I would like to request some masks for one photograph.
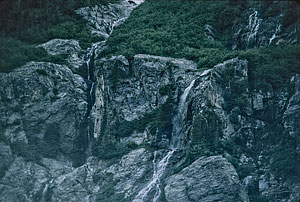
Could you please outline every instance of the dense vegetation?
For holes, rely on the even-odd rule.
[[[269,89],[271,85],[275,89],[279,88],[284,84],[286,80],[296,73],[300,73],[300,46],[269,46],[256,49],[250,49],[245,51],[241,51],[237,54],[240,58],[244,58],[248,60],[249,64],[249,75],[250,83],[252,87],[264,90]]]
[[[26,62],[31,61],[36,61],[53,62],[58,64],[62,64],[65,62],[66,56],[64,55],[52,56],[47,54],[47,53],[44,49],[35,47],[34,45],[26,43],[14,38],[8,37],[1,37],[0,35],[0,72],[8,72],[15,68],[16,68],[22,65]]]
[[[91,35],[85,24],[85,21],[75,13],[75,9],[85,6],[90,6],[100,2],[100,4],[119,1],[117,0],[63,0],[25,0],[4,0],[0,2],[0,72],[6,72],[22,65],[26,62],[31,60],[38,61],[52,61],[58,63],[62,63],[64,58],[47,56],[47,53],[43,50],[35,47],[37,44],[42,43],[54,38],[71,39],[75,39],[79,40],[81,47],[86,49],[93,42],[101,40],[101,38]]]
[[[161,0],[148,0],[132,13],[128,20],[117,28],[108,40],[109,47],[102,55],[124,55],[129,58],[139,53],[189,59],[197,63],[199,68],[210,68],[219,63],[230,58],[237,57],[246,58],[249,62],[249,68],[250,80],[252,88],[268,89],[270,84],[274,87],[279,87],[288,78],[293,74],[300,73],[300,63],[298,59],[300,56],[300,50],[299,46],[288,46],[276,47],[270,46],[262,48],[236,51],[231,51],[231,39],[230,32],[233,24],[241,21],[241,15],[245,8],[245,2],[228,0],[224,1],[185,1],[175,0],[171,3]],[[300,18],[300,7],[293,7],[296,5],[293,4],[285,9],[283,18],[281,19],[284,26],[288,26],[296,20]],[[263,10],[265,16],[272,16],[278,14],[279,10],[279,3],[271,3],[266,0]],[[204,32],[204,26],[207,24],[212,25],[216,32],[214,41],[208,39]]]
[[[216,41],[212,41],[207,38],[203,31],[204,24],[209,24],[219,29],[217,31],[225,30],[228,32],[233,23],[238,21],[243,8],[243,4],[225,1],[193,1],[182,1],[176,0],[171,2],[160,0],[149,0],[134,11],[127,21],[116,29],[108,41],[109,49],[103,54],[113,54],[117,55],[121,54],[130,57],[136,54],[141,53],[155,55],[185,58],[196,61],[201,65],[213,65],[220,62],[224,59],[226,52],[226,47],[227,43],[224,37],[225,35],[215,36],[221,40]]]
[[[188,1],[174,0],[170,3],[163,0],[148,0],[144,4],[134,11],[128,20],[116,29],[108,41],[109,48],[102,54],[107,55],[123,55],[131,57],[139,53],[184,58],[197,62],[199,68],[210,68],[216,64],[233,57],[240,56],[250,61],[250,75],[252,83],[252,87],[266,89],[269,83],[274,86],[282,84],[290,75],[299,72],[299,47],[269,47],[244,51],[231,51],[231,38],[230,33],[232,25],[241,21],[246,2],[230,0],[220,1]],[[41,61],[53,61],[57,63],[64,63],[64,57],[49,57],[44,50],[35,47],[36,44],[44,42],[54,38],[75,39],[80,40],[80,45],[84,48],[88,47],[91,43],[101,39],[91,35],[85,26],[85,22],[73,11],[77,8],[92,5],[96,3],[103,3],[114,2],[119,0],[91,0],[87,1],[81,0],[77,1],[73,0],[44,0],[12,1],[4,0],[0,4],[0,72],[6,72],[21,65],[30,60]],[[281,20],[285,28],[300,18],[300,9],[293,4],[284,10],[284,14]],[[265,1],[263,8],[263,15],[268,16],[277,15],[280,10],[280,3]],[[212,25],[215,31],[214,41],[209,40],[202,28],[207,24]]]

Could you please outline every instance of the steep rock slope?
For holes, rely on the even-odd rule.
[[[241,16],[242,22],[236,23],[232,26],[232,49],[240,49],[258,47],[263,46],[285,44],[299,44],[300,40],[299,35],[300,37],[300,26],[299,15],[295,13],[299,12],[299,6],[296,1],[277,2],[275,1],[249,1],[246,7]]]
[[[85,92],[87,87],[83,79],[78,75],[74,74],[65,66],[57,65],[49,63],[38,63],[32,62],[19,69],[9,74],[0,74],[1,78],[1,135],[11,144],[15,152],[33,159],[40,157],[40,152],[47,156],[55,157],[61,155],[71,156],[73,152],[82,152],[84,145],[76,144],[76,141],[81,141],[82,126],[84,122],[87,109],[87,100]],[[32,147],[32,151],[27,151],[27,146]],[[80,159],[80,154],[76,158]]]
[[[105,46],[105,42],[99,42],[86,51],[82,51],[76,41],[56,39],[42,45],[51,54],[69,53],[67,66],[48,63],[38,63],[32,62],[8,74],[0,74],[0,161],[0,201],[132,201],[136,202],[147,201],[295,201],[299,199],[299,154],[300,75],[293,75],[280,89],[271,87],[264,91],[254,90],[251,86],[247,60],[235,58],[223,62],[210,69],[199,70],[194,62],[186,60],[139,54],[129,59],[123,56],[115,56],[108,58],[102,58],[101,53]],[[125,19],[136,5],[123,0],[120,4],[83,8],[78,10],[89,22],[94,33],[107,37],[117,25]],[[233,33],[237,28],[243,34],[236,38],[239,49],[250,45],[248,39],[242,36],[250,36],[253,30],[242,24],[233,28]],[[258,31],[251,42],[251,46],[260,46],[269,44],[273,31],[267,34]],[[257,4],[244,15],[250,21],[261,22],[256,15]],[[287,43],[297,43],[297,24],[295,24],[295,34],[287,35],[283,34]],[[261,29],[263,25],[255,25]]]
[[[134,8],[143,2],[143,0],[135,0],[131,1],[123,0],[118,3],[105,5],[97,5],[91,8],[92,7],[86,7],[76,10],[76,13],[80,15],[86,20],[89,27],[92,33],[93,34],[101,36],[105,38],[108,38],[111,33],[113,32],[114,28],[115,27],[122,23],[130,14]]]
[[[99,69],[96,74],[97,79],[96,100],[93,111],[95,135],[99,135],[94,147],[93,154],[100,157],[106,152],[99,149],[109,142],[121,146],[128,144],[149,145],[167,149],[174,134],[171,130],[179,123],[174,121],[178,108],[180,97],[189,84],[194,80],[190,93],[187,97],[180,128],[180,144],[182,149],[178,154],[178,160],[172,160],[175,165],[170,173],[177,172],[194,160],[204,155],[222,154],[235,165],[242,180],[253,200],[257,197],[277,200],[286,198],[285,192],[289,193],[290,201],[298,197],[294,187],[298,187],[297,181],[286,179],[297,177],[299,170],[295,167],[298,161],[293,157],[285,159],[287,164],[278,164],[283,152],[298,156],[297,142],[299,142],[297,120],[299,104],[296,100],[298,96],[299,75],[293,76],[283,89],[271,89],[266,92],[252,90],[249,83],[247,61],[236,58],[217,65],[211,69],[200,72],[194,69],[194,64],[187,61],[144,55],[137,55],[130,61],[121,56],[97,61]],[[285,140],[292,140],[296,143],[290,146],[286,152]],[[143,74],[137,74],[141,68],[143,68]],[[293,174],[289,176],[289,169],[293,169]],[[176,73],[185,71],[185,75]]]

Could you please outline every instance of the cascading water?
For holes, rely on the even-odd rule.
[[[185,90],[181,97],[180,96],[180,101],[179,101],[177,114],[174,116],[173,121],[173,125],[172,136],[170,144],[170,148],[174,150],[178,149],[180,146],[180,142],[181,134],[183,123],[184,113],[186,109],[186,100],[189,93],[194,84],[195,80],[193,80],[190,84]]]
[[[88,144],[87,151],[87,155],[90,156],[91,154],[91,137],[92,139],[91,132],[90,122],[91,120],[91,111],[93,107],[95,101],[94,92],[95,82],[93,74],[94,60],[95,51],[101,52],[102,51],[104,46],[105,46],[105,41],[101,41],[103,42],[98,42],[93,44],[91,48],[89,50],[86,56],[87,60],[86,59],[87,77],[87,82],[89,87],[88,102],[88,106],[87,119],[88,123],[87,124],[87,146]]]
[[[269,41],[269,46],[271,44],[273,40],[277,37],[277,34],[281,32],[281,26],[279,23],[276,27],[275,31]]]
[[[156,202],[158,199],[161,193],[160,184],[160,180],[162,176],[163,175],[169,160],[172,155],[174,151],[172,150],[168,152],[168,153],[164,158],[157,163],[156,160],[157,155],[157,151],[154,152],[154,158],[152,162],[154,171],[153,174],[152,179],[147,185],[147,186],[142,189],[138,194],[133,201],[134,202],[144,202],[145,199],[149,193],[149,192],[155,188],[155,194],[153,200],[153,202]]]
[[[88,119],[87,128],[87,145],[88,143],[87,151],[87,155],[90,156],[91,154],[91,130],[90,125],[91,115],[90,117],[91,112],[94,102],[94,97],[93,93],[95,82],[93,76],[93,59],[95,51],[99,44],[103,44],[101,43],[97,43],[93,44],[89,51],[87,55],[86,68],[87,66],[87,77],[89,89],[88,102],[88,116],[87,121]]]
[[[88,112],[88,116],[87,121],[88,119],[87,130],[87,141],[88,146],[87,151],[87,156],[91,156],[91,128],[90,126],[91,118],[90,114],[94,104],[95,99],[94,98],[94,92],[95,82],[93,76],[93,68],[94,64],[93,60],[94,60],[95,51],[97,50],[98,54],[104,49],[107,39],[105,41],[94,43],[90,49],[89,48],[88,52],[86,56],[87,78],[88,85],[89,87],[88,104],[89,102]],[[128,15],[124,17],[119,19],[110,25],[109,30],[108,36],[110,36],[114,30],[114,28],[118,26],[128,18]]]
[[[247,36],[248,47],[252,47],[251,46],[253,42],[254,41],[255,41],[258,30],[262,20],[258,18],[258,11],[253,11],[255,12],[250,15],[249,16],[249,21],[248,19],[249,23],[248,26],[249,32]]]
[[[43,190],[42,195],[41,202],[45,202],[46,200],[46,196],[49,186],[49,184],[46,184]]]
[[[153,169],[154,169],[152,178],[150,182],[140,191],[133,201],[134,202],[144,202],[145,199],[152,190],[155,189],[155,193],[152,201],[157,202],[160,196],[161,192],[160,184],[161,186],[160,180],[164,173],[168,164],[169,160],[173,154],[175,150],[179,149],[179,145],[181,134],[183,123],[184,113],[187,107],[186,100],[192,87],[193,87],[195,80],[193,80],[181,96],[179,101],[177,114],[174,117],[173,121],[173,125],[172,136],[169,148],[170,148],[170,150],[165,157],[158,162],[156,162],[157,155],[157,151],[154,152],[154,158],[152,162],[153,164]]]
[[[46,184],[42,192],[42,196],[40,201],[43,202],[47,202],[47,198],[46,197],[49,187],[53,182],[55,180],[51,179],[53,180],[50,180],[50,182]]]
[[[111,35],[114,30],[114,28],[118,26],[128,18],[127,16],[119,19],[110,26],[110,31],[108,35]]]

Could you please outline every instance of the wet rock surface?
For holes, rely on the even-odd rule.
[[[104,133],[103,128],[110,128],[114,133],[115,126],[140,119],[147,113],[153,113],[157,110],[159,106],[166,104],[171,98],[174,103],[179,102],[179,97],[183,91],[189,84],[192,80],[192,75],[196,75],[196,65],[192,62],[187,60],[145,55],[136,55],[131,61],[122,56],[118,56],[108,59],[96,60],[96,80],[95,104],[92,111],[92,116],[95,121],[94,126],[94,138]],[[108,123],[107,126],[102,124]],[[149,134],[144,135],[149,137]]]

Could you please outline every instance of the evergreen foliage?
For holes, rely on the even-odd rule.
[[[215,65],[233,57],[246,58],[249,62],[249,69],[250,83],[251,87],[266,90],[270,85],[276,88],[280,87],[290,76],[296,73],[300,73],[299,62],[300,54],[300,46],[270,46],[245,50],[234,51],[230,50],[231,33],[231,26],[241,20],[241,14],[244,10],[246,2],[225,0],[226,1],[188,1],[174,0],[170,3],[162,0],[148,0],[138,8],[134,10],[128,19],[114,31],[108,41],[109,48],[103,52],[103,56],[116,55],[124,55],[130,58],[137,54],[147,54],[180,58],[185,58],[196,62],[199,68],[211,68]],[[265,2],[265,15],[272,16],[278,12],[278,5]],[[204,27],[207,24],[216,29],[215,41],[211,41],[204,33]],[[289,6],[285,11],[286,18],[297,15],[299,14],[288,15],[291,11]],[[298,17],[291,17],[290,22],[285,24],[292,24]]]
[[[0,28],[1,32],[12,37],[17,38],[23,41],[33,43],[39,43],[47,41],[54,38],[80,39],[85,40],[84,38],[89,38],[93,37],[85,27],[85,21],[75,13],[75,9],[86,6],[91,6],[91,5],[111,2],[115,2],[118,0],[87,0],[89,1],[81,0],[25,0],[3,0],[0,5]]]
[[[8,37],[1,37],[0,35],[0,72],[8,72],[18,67],[23,65],[27,62],[32,61],[36,61],[53,62],[59,64],[64,64],[65,62],[66,56],[64,55],[59,55],[55,56],[49,55],[47,53],[44,49],[35,47],[34,45],[23,42],[14,38]]]
[[[248,60],[249,64],[249,81],[253,88],[263,89],[267,89],[270,83],[274,89],[280,88],[286,81],[290,77],[295,74],[300,73],[300,46],[269,46],[267,47],[258,48],[239,52],[238,55],[240,58],[244,58]]]
[[[297,145],[299,145],[300,139],[299,137],[292,137],[287,134],[285,134],[281,136],[280,144],[275,148],[274,149],[272,156],[273,158],[271,162],[271,170],[275,173],[277,177],[280,177],[284,179],[292,179],[292,181],[299,181],[300,179],[300,155],[298,151],[297,153]]]
[[[175,0],[171,2],[160,0],[148,0],[133,12],[127,21],[116,29],[112,35],[108,40],[109,49],[103,55],[124,55],[128,57],[132,57],[136,54],[146,54],[175,57],[176,58],[185,58],[196,61],[201,65],[212,66],[224,60],[226,56],[226,48],[228,35],[217,36],[215,37],[220,40],[212,41],[205,36],[203,30],[204,25],[209,24],[217,28],[217,31],[226,30],[225,32],[229,32],[231,25],[240,19],[239,17],[243,9],[243,4],[233,3],[228,3],[228,1],[185,1]]]
[[[118,0],[63,0],[4,0],[0,2],[0,72],[7,72],[24,64],[29,61],[41,61],[52,62],[60,64],[64,63],[65,56],[50,56],[41,48],[36,48],[36,45],[55,38],[68,39],[74,39],[79,40],[81,48],[85,48],[89,47],[91,43],[102,40],[104,39],[93,36],[87,28],[85,22],[80,16],[75,13],[75,9],[86,6],[91,6],[95,4],[105,4],[111,2],[117,2]]]

